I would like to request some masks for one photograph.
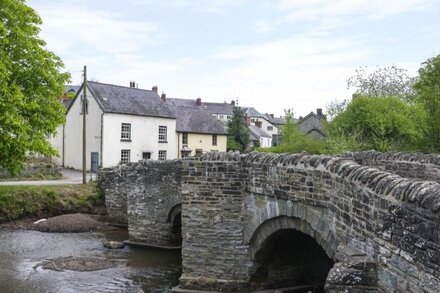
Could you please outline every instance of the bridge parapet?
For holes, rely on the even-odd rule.
[[[385,153],[374,151],[365,151],[363,152],[347,152],[342,155],[346,157],[350,158],[362,165],[366,165],[396,174],[406,178],[411,178],[424,181],[428,180],[432,180],[440,183],[440,155],[436,154],[389,152]]]

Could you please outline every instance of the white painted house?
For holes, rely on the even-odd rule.
[[[136,162],[142,159],[152,159],[161,160],[177,158],[177,150],[176,119],[174,113],[161,99],[157,93],[157,87],[153,87],[152,91],[135,88],[107,84],[89,81],[87,85],[86,128],[86,137],[87,169],[90,169],[92,160],[98,160],[99,167],[110,167],[121,163]],[[83,117],[82,110],[83,86],[81,86],[67,111],[66,122],[64,129],[64,166],[78,169],[82,169],[82,149]]]

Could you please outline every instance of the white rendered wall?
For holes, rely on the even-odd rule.
[[[260,147],[265,148],[271,147],[272,145],[272,138],[262,137],[260,139]]]
[[[255,122],[256,121],[261,121],[262,123],[262,130],[263,130],[270,135],[278,134],[278,132],[279,132],[277,127],[265,119],[260,117],[250,117],[251,120],[250,124],[252,125],[256,125]],[[268,126],[272,126],[272,130],[268,130],[267,128]],[[252,122],[252,119],[253,120],[255,121]]]
[[[142,159],[142,152],[151,152],[151,159],[158,160],[158,150],[167,150],[167,159],[173,159],[177,158],[177,146],[176,123],[175,119],[142,116],[121,114],[105,113],[103,119],[103,163],[102,167],[109,167],[117,165],[120,161],[122,149],[130,149],[130,162],[136,162]],[[131,141],[121,141],[121,123],[131,123]],[[158,132],[159,126],[167,126],[167,143],[158,143]]]
[[[59,165],[62,165],[63,161],[63,134],[64,136],[63,129],[63,125],[61,125],[57,127],[56,134],[51,135],[48,139],[48,141],[54,149],[58,152],[58,156],[53,156],[52,159],[55,162]]]
[[[80,113],[80,107],[82,91],[81,91],[73,102],[69,111],[66,116],[65,135],[65,166],[74,168],[75,169],[82,169],[82,143],[83,123],[82,121],[83,117]],[[86,140],[87,143],[86,150],[87,169],[90,169],[91,152],[97,152],[101,155],[101,116],[102,112],[97,103],[88,90],[87,92],[88,104],[88,113],[86,116],[86,127],[87,131]]]

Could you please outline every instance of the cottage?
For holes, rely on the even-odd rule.
[[[159,98],[157,86],[150,90],[136,89],[134,83],[130,83],[130,87],[120,86],[95,82],[87,82],[87,103],[83,110],[83,85],[78,91],[68,108],[64,130],[64,166],[78,169],[82,169],[82,154],[83,112],[86,111],[86,135],[87,169],[91,168],[91,161],[95,162],[94,166],[105,167],[115,166],[119,163],[135,162],[141,159],[152,159],[161,160],[177,158],[176,118],[174,112]]]
[[[166,100],[167,104],[173,109],[177,120],[177,125],[176,129],[178,138],[177,139],[178,158],[200,155],[205,152],[214,151],[226,151],[227,143],[227,131],[224,125],[220,122],[208,112],[197,107],[176,106],[176,99],[166,99],[165,95],[162,95],[162,99]]]

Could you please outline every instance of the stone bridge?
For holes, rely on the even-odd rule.
[[[208,153],[199,158],[161,162],[155,161],[142,161],[100,171],[99,182],[105,194],[108,215],[115,222],[129,226],[129,243],[175,249],[182,242],[182,272],[176,292],[216,291],[221,292],[274,292],[266,290],[277,288],[301,288],[323,290],[327,292],[440,292],[440,186],[437,182],[440,174],[440,156],[430,155],[385,154],[369,152],[365,153],[348,153],[341,156],[313,156],[302,154],[279,155],[256,153],[241,155],[237,153]],[[432,181],[420,181],[423,177]]]

